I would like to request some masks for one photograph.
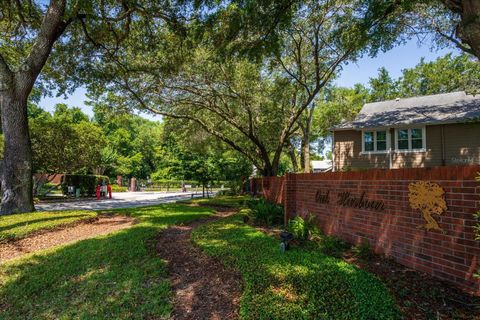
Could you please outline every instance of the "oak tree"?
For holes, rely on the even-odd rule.
[[[47,1],[17,0],[0,2],[0,106],[2,126],[4,137],[4,154],[1,179],[2,198],[0,208],[0,214],[33,211],[32,186],[32,153],[27,120],[27,102],[34,86],[48,91],[54,88],[61,92],[71,90],[88,78],[95,75],[91,67],[91,61],[114,60],[120,46],[128,37],[132,25],[142,25],[146,34],[151,25],[176,28],[181,22],[181,13],[194,11],[191,5],[183,1],[145,1],[141,0],[79,1],[53,0]]]

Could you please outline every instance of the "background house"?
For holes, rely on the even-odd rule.
[[[341,124],[333,129],[333,167],[335,171],[351,169],[421,167],[480,164],[480,95],[475,96],[461,92],[450,93],[394,100],[365,104],[354,121]]]

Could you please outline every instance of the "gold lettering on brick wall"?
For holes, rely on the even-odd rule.
[[[447,209],[446,202],[444,198],[444,191],[441,186],[435,183],[427,181],[418,181],[409,184],[409,201],[411,208],[420,210],[427,223],[423,227],[427,230],[434,230],[443,231],[439,226],[435,219],[431,216],[434,214],[440,215]]]

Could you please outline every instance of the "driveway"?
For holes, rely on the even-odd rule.
[[[93,200],[89,199],[73,201],[45,203],[40,203],[35,206],[37,210],[42,211],[76,210],[98,210],[136,207],[175,202],[181,200],[191,199],[192,197],[200,197],[202,194],[185,193],[147,192],[125,192],[121,193],[113,193],[112,199]]]

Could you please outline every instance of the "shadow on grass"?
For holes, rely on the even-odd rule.
[[[81,220],[82,218],[91,217],[92,217],[92,215],[84,214],[80,214],[76,215],[60,215],[53,217],[49,217],[41,218],[37,219],[25,220],[15,223],[9,224],[5,226],[0,226],[0,233],[2,233],[8,230],[10,230],[28,225],[37,224],[41,224],[46,222],[50,222],[58,220],[75,219]],[[11,216],[6,216],[7,219]]]
[[[314,251],[294,249],[281,254],[278,241],[244,224],[239,216],[234,216],[200,227],[194,231],[194,241],[209,254],[218,257],[227,264],[232,265],[242,273],[245,283],[245,290],[241,303],[241,315],[247,319],[396,319],[399,315],[392,298],[382,283],[373,276],[338,259]]]
[[[69,319],[73,318],[94,319],[130,319],[163,318],[168,317],[171,309],[170,302],[170,288],[166,274],[165,264],[157,255],[149,242],[162,229],[171,225],[189,221],[210,215],[212,210],[170,205],[163,205],[147,208],[138,208],[126,210],[112,210],[122,212],[138,219],[139,223],[132,228],[32,255],[1,265],[0,272],[0,319],[38,319],[53,318]]]

